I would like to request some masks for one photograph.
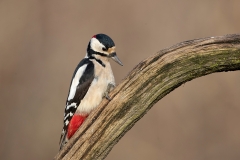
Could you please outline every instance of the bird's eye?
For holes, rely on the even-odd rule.
[[[102,49],[103,51],[107,51],[107,50],[104,46]]]

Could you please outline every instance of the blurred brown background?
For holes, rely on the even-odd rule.
[[[0,123],[0,156],[2,160],[45,160],[52,159],[57,153],[59,148],[58,144],[62,127],[64,107],[72,74],[77,64],[85,55],[85,51],[91,36],[97,33],[107,33],[116,43],[118,56],[124,64],[123,68],[113,62],[112,64],[117,83],[119,83],[136,64],[161,49],[169,47],[179,42],[199,38],[235,33],[239,33],[240,25],[240,0],[211,1],[207,0],[196,1],[186,0],[179,1],[157,0],[148,1],[128,0],[115,1],[111,0],[91,0],[85,1],[81,0],[61,1],[54,0],[50,1],[44,0],[0,0]],[[240,71],[235,72],[217,73],[196,79],[183,85],[162,99],[127,133],[113,149],[106,160],[144,160],[149,159],[158,160],[213,160],[240,159]]]

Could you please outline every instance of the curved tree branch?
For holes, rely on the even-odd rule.
[[[113,147],[127,131],[131,129],[138,120],[145,115],[148,110],[158,101],[179,86],[195,78],[216,72],[240,70],[240,35],[225,35],[227,36],[214,37],[192,40],[183,42],[166,49],[160,51],[156,54],[138,64],[118,86],[111,92],[110,96],[113,100],[109,101],[104,99],[98,108],[94,110],[69,142],[55,157],[56,160],[62,159],[66,160],[87,159],[103,159],[106,157]]]

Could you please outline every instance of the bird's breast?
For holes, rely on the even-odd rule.
[[[104,67],[100,66],[101,67],[95,67],[94,70],[95,76],[85,96],[78,107],[77,110],[80,114],[86,114],[90,113],[93,109],[99,105],[102,100],[107,89],[109,83],[115,84],[114,76],[113,75],[110,64],[108,64]]]

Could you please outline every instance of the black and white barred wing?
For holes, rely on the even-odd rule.
[[[77,108],[86,94],[94,78],[94,66],[92,62],[87,59],[83,59],[78,65],[73,75],[72,80],[69,91],[68,98],[66,104],[64,116],[64,124],[60,140],[60,145],[62,146],[65,140],[67,132],[68,125],[71,119],[75,113],[77,109]]]

